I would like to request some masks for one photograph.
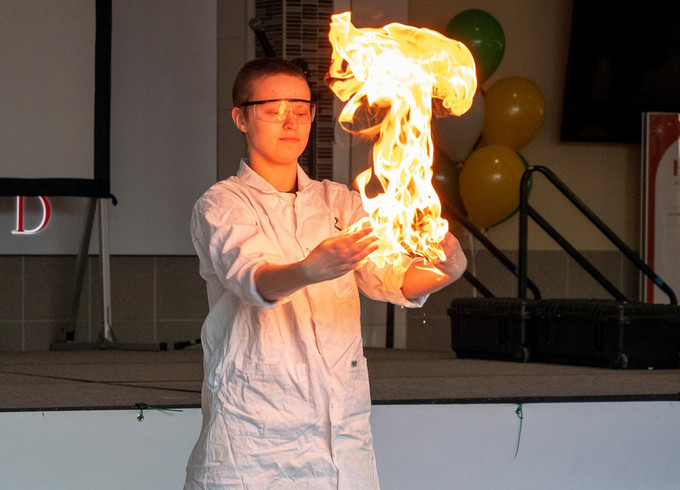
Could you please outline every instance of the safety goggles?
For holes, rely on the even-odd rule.
[[[303,124],[312,122],[315,116],[316,105],[309,100],[290,98],[288,99],[276,99],[249,101],[240,104],[240,106],[251,106],[255,117],[263,121],[278,123],[284,122],[291,113],[297,122]]]

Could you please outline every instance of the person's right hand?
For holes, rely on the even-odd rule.
[[[369,226],[359,230],[350,232],[345,231],[334,237],[329,238],[321,242],[302,262],[306,274],[312,282],[319,282],[337,278],[354,269],[361,261],[378,248],[376,235],[372,233],[373,229]]]

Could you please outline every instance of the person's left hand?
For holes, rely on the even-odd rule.
[[[436,261],[431,264],[443,273],[451,277],[456,278],[460,277],[467,267],[467,260],[462,252],[462,250],[459,242],[454,235],[449,232],[447,232],[444,238],[440,243],[444,252],[446,259],[440,261]]]

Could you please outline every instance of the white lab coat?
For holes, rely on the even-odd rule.
[[[298,193],[280,193],[242,161],[237,175],[212,186],[196,203],[192,219],[192,235],[200,262],[200,273],[206,280],[210,310],[202,329],[205,375],[202,392],[203,427],[189,461],[185,489],[272,489],[276,488],[369,490],[379,488],[369,423],[370,400],[368,373],[362,347],[358,286],[368,297],[410,307],[422,306],[426,297],[410,302],[401,293],[403,278],[388,267],[380,269],[368,262],[357,271],[334,280],[311,285],[278,302],[268,303],[257,293],[253,277],[258,267],[265,263],[290,263],[304,258],[315,246],[365,215],[359,195],[340,183],[312,181],[298,166]]]

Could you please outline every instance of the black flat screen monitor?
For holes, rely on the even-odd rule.
[[[570,44],[565,88],[561,134],[561,141],[624,143],[640,143],[642,131],[642,112],[680,112],[680,2],[653,1],[624,3],[609,1],[575,0],[573,8]]]

